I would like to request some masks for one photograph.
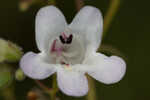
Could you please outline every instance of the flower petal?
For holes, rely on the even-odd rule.
[[[121,80],[125,73],[126,69],[126,64],[122,58],[115,56],[108,57],[104,55],[99,53],[95,53],[93,57],[89,57],[89,59],[84,62],[90,66],[90,70],[88,72],[89,76],[90,75],[97,80],[102,82],[106,84],[110,84],[115,83]]]
[[[36,39],[37,45],[39,49],[39,50],[44,51],[50,48],[48,47],[50,46],[49,43],[52,42],[53,39],[64,31],[64,27],[65,28],[67,24],[63,14],[62,14],[60,10],[53,6],[47,6],[43,8],[39,10],[39,11],[36,16]]]
[[[70,96],[82,96],[86,95],[86,94],[88,91],[88,84],[87,79],[83,73],[67,69],[61,68],[57,71],[57,77],[58,85],[61,91]]]
[[[94,49],[94,51],[98,49],[96,48],[98,48],[101,41],[101,37],[103,28],[103,19],[101,13],[97,8],[90,6],[86,6],[82,8],[76,16],[72,22],[69,26],[71,30],[75,33],[77,33],[83,36],[84,37],[85,37],[86,44],[89,48],[90,46],[90,49]]]
[[[46,62],[42,61],[42,55],[40,54],[36,54],[32,52],[29,52],[23,56],[20,62],[20,66],[24,73],[28,76],[35,79],[44,79],[48,77],[54,73],[55,71],[54,65],[45,63]]]

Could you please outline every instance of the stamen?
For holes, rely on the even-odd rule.
[[[53,52],[57,50],[55,48],[56,42],[58,40],[54,40],[51,47],[51,52]]]
[[[66,34],[63,32],[61,34],[64,39],[66,40],[67,38]]]
[[[69,44],[72,42],[73,35],[71,34],[67,39],[66,43]]]
[[[65,42],[64,38],[60,35],[59,37],[61,42],[64,44]]]
[[[61,56],[63,50],[62,47],[56,47],[56,45],[57,39],[53,41],[51,48],[51,52],[56,52],[57,56]]]
[[[63,31],[59,37],[61,42],[64,44],[67,43],[65,44],[70,44],[72,42],[73,36],[71,33],[69,36],[69,38]]]

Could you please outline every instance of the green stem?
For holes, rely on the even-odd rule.
[[[57,75],[53,75],[53,82],[52,87],[52,91],[50,91],[50,94],[51,100],[56,100],[56,94],[58,91],[57,83],[56,76]]]
[[[112,21],[120,6],[120,0],[111,0],[109,8],[105,16],[104,21],[104,25],[103,38],[106,34],[106,33],[108,30]]]
[[[79,11],[84,5],[84,1],[82,0],[75,0],[75,2],[76,10]]]
[[[53,79],[52,88],[49,88],[45,85],[44,84],[37,80],[35,80],[35,83],[47,93],[50,95],[50,100],[56,100],[56,93],[57,93],[59,89],[58,90],[57,84],[56,75],[53,75]]]
[[[103,52],[107,54],[120,56],[121,57],[126,61],[127,61],[127,59],[126,55],[124,55],[121,51],[114,47],[110,45],[106,44],[101,44],[101,45],[98,52]]]
[[[94,81],[92,78],[87,75],[89,86],[89,91],[87,97],[86,95],[87,100],[96,100],[96,92],[95,94],[96,91]]]

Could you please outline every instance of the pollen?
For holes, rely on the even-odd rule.
[[[65,64],[64,67],[66,70],[71,71],[72,69],[72,68],[69,64]]]

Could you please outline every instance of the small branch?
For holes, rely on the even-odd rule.
[[[38,80],[35,80],[35,83],[41,88],[47,92],[52,90],[50,89],[52,88],[49,88]]]
[[[104,21],[104,26],[103,37],[104,37],[109,28],[112,21],[120,6],[120,0],[111,0],[109,8],[105,16]]]
[[[76,10],[79,11],[84,5],[84,1],[82,0],[75,0],[75,2]]]
[[[48,5],[56,5],[56,1],[54,0],[48,0],[47,3],[48,1]]]
[[[53,75],[53,81],[52,88],[50,88],[45,85],[38,80],[35,80],[35,83],[47,93],[49,94],[51,99],[49,100],[56,100],[56,94],[58,91],[57,83],[56,76],[57,75]]]

